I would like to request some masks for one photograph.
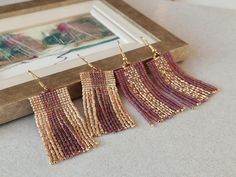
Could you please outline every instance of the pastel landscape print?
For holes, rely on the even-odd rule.
[[[36,59],[40,57],[48,56],[57,54],[62,55],[74,51],[92,47],[98,45],[119,39],[111,31],[102,24],[95,18],[89,14],[79,16],[73,19],[69,20],[62,21],[57,23],[48,24],[30,28],[19,31],[9,33],[5,33],[0,35],[0,68],[11,65],[11,64],[29,62]]]

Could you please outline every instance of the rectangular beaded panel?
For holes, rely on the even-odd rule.
[[[45,148],[47,152],[49,161],[52,164],[59,162],[59,161],[67,159],[86,151],[87,151],[96,145],[96,142],[89,135],[86,125],[84,121],[75,107],[70,98],[67,88],[61,88],[54,90],[48,90],[43,92],[39,95],[29,98],[32,107],[35,114],[35,118],[36,124],[39,129],[40,135],[44,143]]]
[[[165,54],[159,57],[148,62],[147,61],[147,65],[152,74],[157,86],[159,87],[159,89],[163,91],[163,93],[170,95],[187,107],[193,107],[199,105],[204,102],[207,101],[210,96],[214,94],[217,90],[217,88],[209,84],[205,83],[190,76],[183,72],[180,68],[174,61],[170,53],[165,53]]]
[[[184,107],[165,95],[162,94],[155,86],[150,79],[147,74],[144,66],[142,62],[136,62],[138,63],[128,65],[128,66],[115,71],[117,78],[122,90],[127,98],[146,119],[151,125],[161,122],[167,119],[172,117],[179,112],[183,111]]]
[[[118,92],[113,71],[93,70],[89,72],[84,72],[80,74],[82,85],[83,99],[83,103],[87,126],[89,128],[91,135],[95,136],[99,136],[103,134],[112,133],[120,131],[125,129],[130,128],[136,125],[123,108]]]

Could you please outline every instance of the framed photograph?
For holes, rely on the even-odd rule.
[[[141,60],[147,60],[151,58],[152,54],[144,45],[140,37],[143,37],[151,43],[162,52],[170,50],[178,61],[183,60],[186,53],[187,44],[131,7],[123,1],[111,0],[43,0],[39,1],[33,0],[20,0],[13,4],[8,1],[0,7],[0,114],[0,124],[28,115],[32,112],[27,98],[40,92],[41,88],[27,72],[31,70],[41,77],[43,82],[51,88],[55,88],[67,86],[73,99],[81,96],[81,87],[79,77],[79,72],[91,69],[78,57],[78,54],[85,57],[96,66],[104,70],[115,70],[122,66],[122,62],[117,45],[117,41],[119,40],[131,63]]]

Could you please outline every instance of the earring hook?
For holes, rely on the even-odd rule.
[[[145,45],[149,47],[153,53],[155,57],[156,58],[160,56],[160,52],[156,51],[158,50],[152,46],[144,37],[140,37]]]
[[[128,59],[127,58],[125,54],[126,53],[124,53],[119,41],[117,41],[120,52],[120,53],[122,57],[123,62],[123,66],[125,66],[129,65]]]
[[[32,75],[32,76],[44,90],[48,90],[47,86],[42,82],[41,82],[39,77],[34,73],[32,71],[28,70],[28,73]]]
[[[81,59],[89,66],[93,69],[97,70],[98,69],[89,62],[88,61],[88,60],[78,54],[76,55]]]

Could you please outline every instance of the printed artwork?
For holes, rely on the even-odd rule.
[[[55,23],[44,25],[39,26],[15,32],[5,33],[0,35],[0,69],[8,65],[21,62],[25,62],[36,59],[41,57],[58,54],[58,56],[62,55],[78,50],[91,47],[114,40],[119,39],[110,30],[103,25],[95,18],[89,14],[87,14],[78,17],[72,20],[66,20],[62,22]]]

